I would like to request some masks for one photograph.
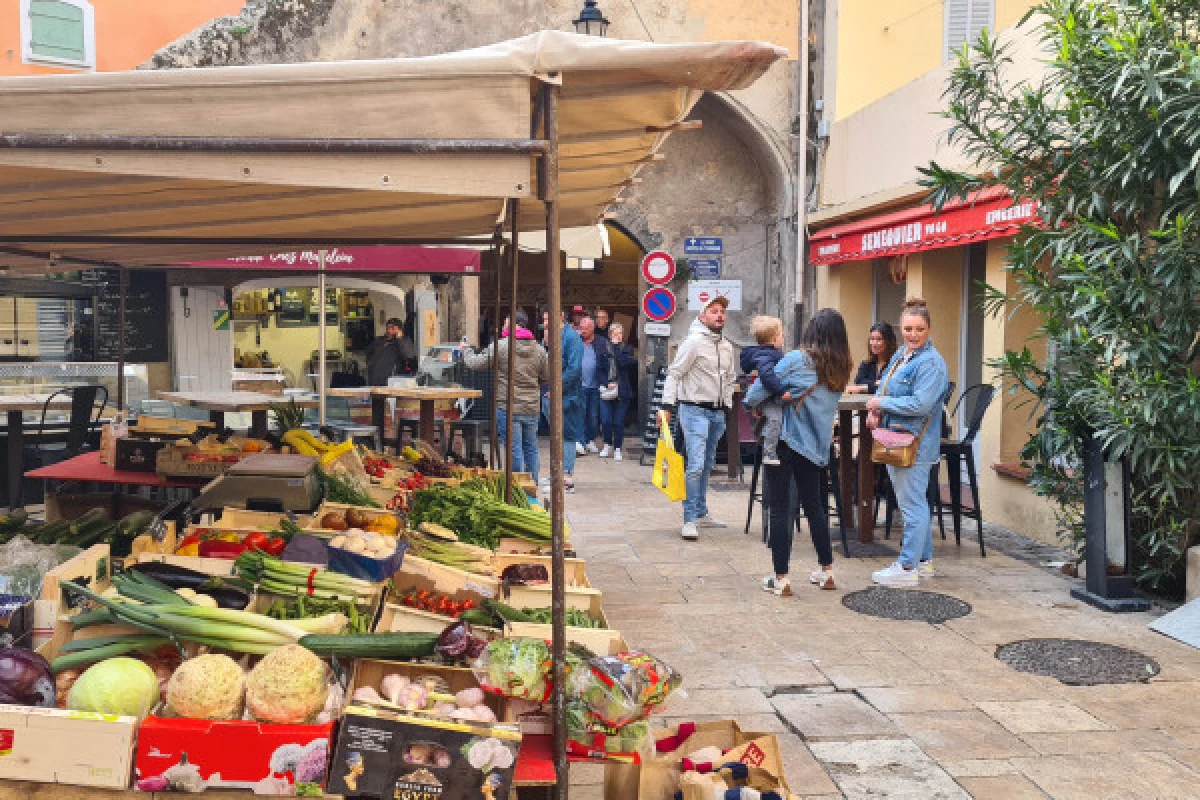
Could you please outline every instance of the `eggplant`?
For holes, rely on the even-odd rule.
[[[217,603],[220,608],[243,610],[248,606],[250,599],[248,594],[240,590],[222,583],[212,583],[214,584],[200,586],[196,591],[212,597]]]
[[[159,562],[142,562],[129,567],[168,586],[173,589],[188,588],[199,591],[202,586],[211,580],[213,576],[176,565]]]

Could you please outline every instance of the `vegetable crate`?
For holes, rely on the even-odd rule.
[[[451,695],[465,689],[479,688],[479,684],[472,669],[465,667],[444,666],[440,665],[370,659],[356,659],[350,685],[347,691],[347,697],[351,698],[357,689],[369,687],[381,692],[383,681],[386,676],[396,674],[415,682],[427,676],[445,683]],[[484,702],[496,713],[498,718],[502,718],[504,710],[504,698],[494,695],[484,693]]]
[[[515,585],[510,587],[507,597],[503,598],[503,602],[518,609],[529,608],[549,608],[552,604],[552,586],[548,583],[540,585],[519,586]],[[565,586],[566,607],[580,610],[594,614],[601,608],[602,591],[588,587]]]
[[[508,537],[501,537],[497,549],[497,555],[522,554],[531,554],[548,555],[551,547],[549,542],[542,543],[534,542],[523,539]],[[572,551],[569,539],[563,543],[565,548],[570,554]]]
[[[253,530],[264,531],[279,530],[282,522],[290,517],[289,515],[275,512],[253,511],[244,509],[228,507],[222,510],[219,520],[205,527],[219,527],[223,529]],[[296,515],[296,523],[301,530],[315,528],[315,517],[311,515]]]
[[[108,587],[113,572],[109,544],[97,544],[47,572],[43,578],[41,598],[34,602],[34,616],[33,645],[35,649],[43,645],[54,637],[56,620],[69,609],[68,599],[61,593],[60,584],[64,581],[76,582],[98,592]]]
[[[500,576],[505,568],[512,565],[529,564],[539,564],[545,567],[548,575],[552,575],[552,559],[550,555],[544,555],[509,553],[502,553],[498,552],[493,559],[496,577]],[[586,562],[582,559],[568,557],[565,561],[565,574],[567,586],[591,588],[586,573]]]
[[[389,601],[384,603],[383,609],[375,629],[376,632],[420,632],[438,634],[455,622],[455,618],[405,606],[399,603]],[[472,631],[481,638],[490,640],[501,635],[500,630],[472,625]]]
[[[441,593],[463,598],[469,597],[477,601],[486,598],[498,597],[500,585],[498,578],[488,575],[481,575],[445,565],[407,554],[401,569],[393,578],[397,590],[402,591],[410,588],[435,590]]]
[[[370,520],[383,516],[389,516],[396,517],[394,513],[381,508],[377,509],[326,501],[321,504],[312,516],[310,525],[305,527],[309,527],[327,534],[331,533],[336,534],[344,531],[339,530],[320,528],[320,522],[326,514],[335,513],[344,516],[347,511],[352,510],[360,512]],[[397,530],[403,527],[397,517]]]

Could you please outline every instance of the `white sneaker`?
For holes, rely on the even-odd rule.
[[[780,579],[774,576],[769,576],[763,579],[762,586],[763,590],[781,597],[789,597],[793,596],[793,590],[789,578]]]
[[[761,463],[765,466],[780,466],[781,462],[778,457],[768,456],[764,456]]]
[[[710,514],[699,518],[695,521],[698,527],[709,528],[724,528],[728,527],[726,522],[716,518]]]
[[[564,478],[564,492],[573,494],[575,489],[575,483],[572,475],[566,475]]]
[[[613,453],[613,461],[623,461],[622,452],[620,448],[616,448]]]
[[[819,588],[825,590],[831,590],[836,589],[836,586],[832,570],[817,569],[810,574],[810,581]]]
[[[875,583],[886,586],[896,586],[905,587],[918,585],[918,571],[914,569],[906,569],[898,561],[872,574],[872,579]]]
[[[586,451],[583,445],[577,442],[576,443],[576,455],[581,456],[586,455]]]
[[[931,578],[936,576],[934,565],[932,559],[931,560],[919,562],[918,569],[919,577],[924,578]]]
[[[606,458],[610,457],[612,453],[612,449],[610,445],[605,445],[603,449],[599,453],[599,458]]]
[[[589,441],[586,445],[586,451],[592,454],[598,454],[599,450],[593,441]]]
[[[681,535],[684,540],[690,541],[694,541],[698,540],[698,531],[696,523],[693,522],[683,523]]]

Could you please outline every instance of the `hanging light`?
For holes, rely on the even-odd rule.
[[[584,6],[578,18],[572,21],[577,33],[605,37],[609,21],[597,7],[597,0],[584,0]]]

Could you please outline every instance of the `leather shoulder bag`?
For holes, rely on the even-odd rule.
[[[888,428],[877,428],[871,431],[872,435],[871,459],[874,463],[903,468],[912,467],[915,463],[919,446],[933,416],[932,413],[926,420],[920,434],[915,436],[905,430]],[[884,381],[880,395],[886,397],[886,388],[892,377],[900,365],[899,361],[889,372]]]

